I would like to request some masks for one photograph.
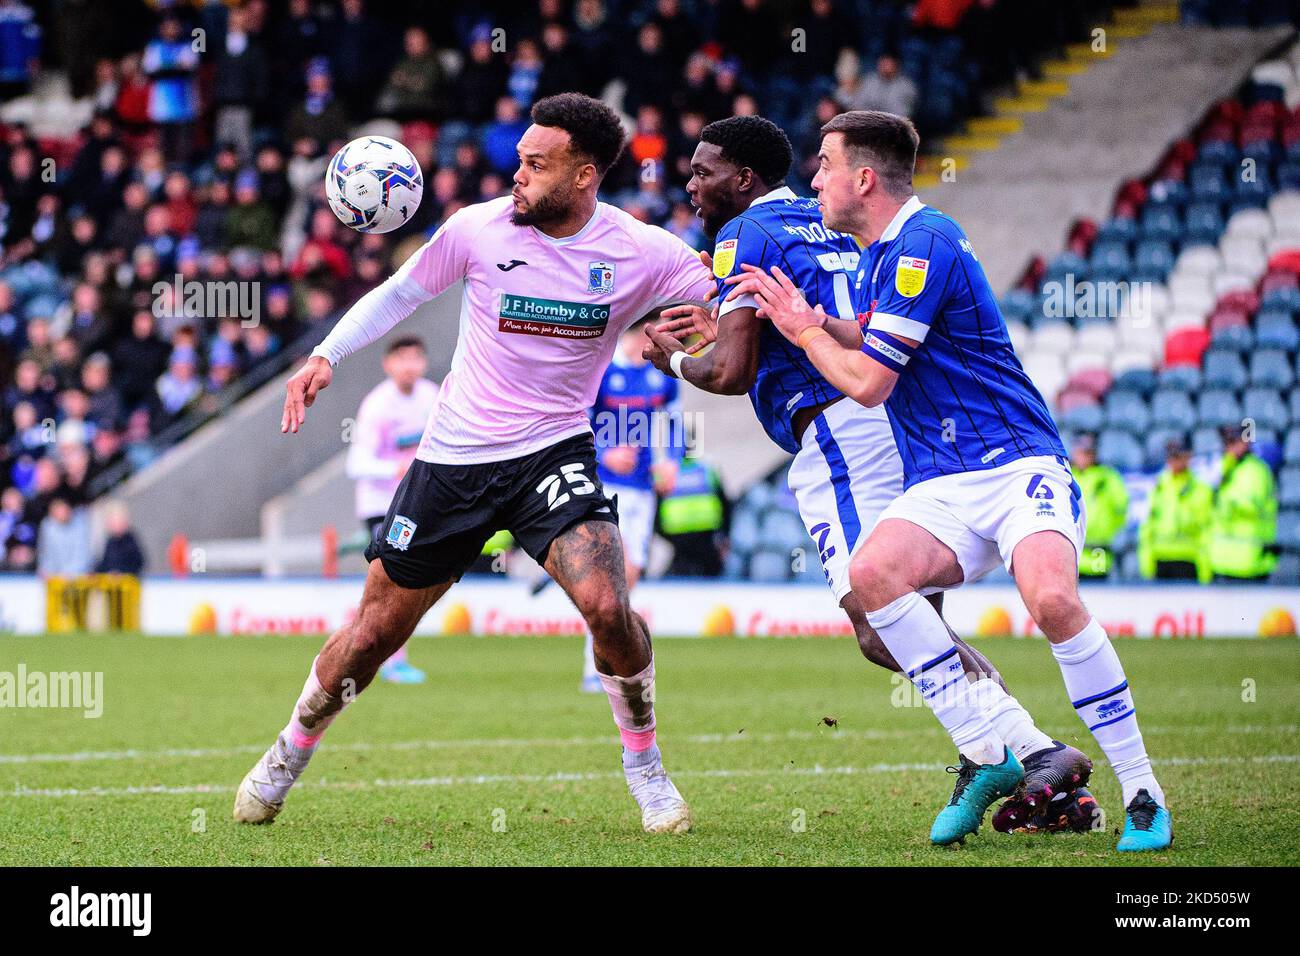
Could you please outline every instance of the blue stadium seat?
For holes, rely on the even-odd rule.
[[[1247,390],[1243,398],[1242,406],[1245,417],[1253,420],[1257,428],[1278,431],[1285,430],[1290,423],[1290,417],[1285,403],[1278,392],[1269,388],[1252,388]],[[1257,436],[1257,441],[1262,440]]]
[[[1256,316],[1255,325],[1256,345],[1260,348],[1279,349],[1289,352],[1294,352],[1300,349],[1300,331],[1289,313],[1279,310],[1262,311]]]
[[[1250,206],[1261,206],[1275,193],[1276,188],[1270,175],[1262,169],[1254,179],[1240,179],[1236,180],[1235,194],[1233,198],[1233,208],[1239,208],[1244,201]]]
[[[1126,431],[1115,429],[1108,429],[1100,434],[1097,444],[1097,456],[1099,461],[1121,471],[1137,471],[1143,469],[1145,462],[1145,454],[1142,446],[1134,436]]]
[[[1115,379],[1112,385],[1112,391],[1127,391],[1146,396],[1154,392],[1158,384],[1157,374],[1152,369],[1129,369],[1119,374]]]
[[[1300,161],[1288,159],[1278,165],[1276,175],[1277,185],[1280,190],[1300,190]],[[1296,141],[1299,146],[1300,141]]]
[[[1273,570],[1269,575],[1268,582],[1273,585],[1280,586],[1294,586],[1300,583],[1300,555],[1284,552],[1278,556],[1278,561]]]
[[[1120,275],[1126,274],[1132,267],[1132,262],[1126,243],[1112,240],[1094,242],[1089,261],[1090,268],[1093,273],[1104,273]]]
[[[1134,257],[1134,266],[1138,273],[1158,276],[1162,280],[1174,266],[1175,258],[1172,246],[1168,241],[1153,239],[1145,239],[1138,242]]]
[[[1250,360],[1250,378],[1252,386],[1280,389],[1288,389],[1295,383],[1295,375],[1290,358],[1285,352],[1275,349],[1268,349],[1255,352]]]
[[[1061,426],[1075,432],[1096,432],[1104,425],[1104,414],[1102,408],[1098,405],[1080,405],[1070,410],[1060,420]]]
[[[1195,202],[1188,205],[1186,213],[1185,230],[1186,240],[1191,243],[1216,243],[1226,226],[1219,204],[1215,202]]]
[[[1166,203],[1155,205],[1148,205],[1143,214],[1141,221],[1141,234],[1143,239],[1173,242],[1180,238],[1182,231],[1182,223],[1176,206]]]
[[[1076,282],[1087,278],[1089,267],[1088,260],[1076,253],[1067,251],[1059,255],[1048,264],[1044,277],[1044,281],[1064,281],[1065,276],[1073,275]]]
[[[1240,153],[1233,143],[1221,140],[1212,140],[1202,144],[1199,148],[1197,162],[1213,162],[1218,164],[1222,167],[1227,166],[1235,166],[1240,157]]]
[[[1179,390],[1166,389],[1162,387],[1152,397],[1151,403],[1153,427],[1183,432],[1189,432],[1197,425],[1197,419],[1195,408],[1187,392]]]
[[[1105,422],[1107,427],[1139,434],[1146,431],[1150,424],[1151,415],[1146,402],[1140,395],[1127,391],[1117,391],[1113,389],[1107,395],[1104,406]]]
[[[1283,311],[1293,314],[1300,313],[1300,288],[1291,286],[1271,288],[1261,296],[1260,311]]]
[[[1300,466],[1291,465],[1283,468],[1278,477],[1277,489],[1279,508],[1284,509],[1300,508]]]
[[[1187,202],[1189,192],[1185,183],[1181,180],[1168,178],[1154,181],[1148,187],[1147,209],[1153,206],[1163,206],[1180,207]]]
[[[1038,298],[1034,293],[1021,289],[1015,289],[1003,296],[1000,302],[1001,310],[1005,319],[1025,321],[1034,313],[1038,306]]]
[[[1170,389],[1191,393],[1199,391],[1202,386],[1202,374],[1200,369],[1192,365],[1178,365],[1162,369],[1159,374],[1159,388],[1164,389]]]
[[[1300,510],[1285,509],[1279,511],[1277,525],[1277,543],[1283,548],[1290,552],[1300,552]]]
[[[798,514],[780,507],[775,506],[765,511],[761,519],[760,534],[764,545],[788,551],[793,548],[805,546],[808,542],[808,534]]]
[[[1283,461],[1288,464],[1300,464],[1300,424],[1295,424],[1287,432],[1283,448]],[[1297,421],[1293,417],[1292,421]]]
[[[1210,350],[1221,350],[1233,352],[1239,355],[1250,352],[1255,345],[1253,332],[1249,326],[1240,325],[1223,327],[1213,333],[1210,345]]]
[[[1196,165],[1189,171],[1188,178],[1192,200],[1223,202],[1230,198],[1231,191],[1220,167],[1212,165]]]
[[[791,556],[787,551],[764,548],[751,556],[749,563],[750,579],[755,582],[766,583],[772,583],[788,581],[791,576]]]
[[[1240,179],[1244,168],[1240,165],[1240,160],[1250,159],[1255,161],[1255,172],[1257,177],[1262,173],[1266,175],[1268,169],[1271,165],[1281,161],[1284,155],[1281,145],[1278,141],[1257,139],[1243,144],[1240,153],[1240,159],[1233,170],[1234,178]]]
[[[1114,242],[1127,243],[1137,239],[1139,232],[1138,222],[1134,219],[1126,217],[1119,217],[1108,220],[1100,226],[1095,242]]]
[[[1209,389],[1221,389],[1240,390],[1246,387],[1248,380],[1247,369],[1240,356],[1234,352],[1219,350],[1205,352],[1202,376],[1203,387]]]
[[[1221,389],[1210,389],[1201,394],[1197,403],[1197,415],[1200,426],[1218,428],[1229,425],[1238,425],[1243,417],[1240,404],[1233,392]]]
[[[729,538],[732,548],[742,553],[748,554],[758,546],[760,539],[758,514],[754,510],[741,506],[736,509],[732,517]]]

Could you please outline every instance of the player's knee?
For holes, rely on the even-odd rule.
[[[1037,583],[1032,594],[1026,595],[1026,602],[1034,620],[1045,633],[1056,633],[1065,628],[1082,613],[1082,606],[1074,581],[1054,579]]]
[[[595,636],[619,636],[631,626],[632,615],[626,602],[611,592],[603,591],[582,603],[581,607],[584,618]]]
[[[849,570],[850,586],[867,611],[879,609],[911,589],[897,563],[889,560],[868,548],[863,548],[851,561]]]

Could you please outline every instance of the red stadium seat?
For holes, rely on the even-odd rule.
[[[1243,313],[1248,316],[1253,314],[1258,310],[1260,298],[1258,294],[1251,290],[1238,290],[1224,294],[1215,305],[1214,314],[1227,311]]]
[[[1098,396],[1092,392],[1079,389],[1067,388],[1058,395],[1057,405],[1061,413],[1065,414],[1076,408],[1086,406],[1094,406],[1098,404]]]
[[[1220,308],[1209,317],[1208,325],[1211,336],[1223,329],[1235,326],[1238,327],[1250,325],[1249,314],[1241,310]]]
[[[1192,365],[1199,368],[1202,357],[1210,341],[1209,331],[1203,328],[1184,328],[1168,335],[1165,344],[1165,366]]]

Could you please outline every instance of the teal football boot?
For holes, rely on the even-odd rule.
[[[977,764],[961,755],[959,767],[948,767],[948,771],[958,775],[951,800],[938,814],[931,829],[930,840],[937,845],[946,845],[962,840],[969,835],[977,832],[987,810],[998,799],[1012,794],[1024,778],[1023,767],[1009,749],[1004,747],[1004,758],[999,764]]]
[[[1146,789],[1140,789],[1126,809],[1126,820],[1123,832],[1117,846],[1118,852],[1136,852],[1155,851],[1168,848],[1173,841],[1171,816],[1168,811],[1154,800]]]

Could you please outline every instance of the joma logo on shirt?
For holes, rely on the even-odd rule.
[[[610,312],[609,306],[570,302],[502,293],[499,317],[499,330],[510,333],[572,338],[600,337],[608,324]]]

